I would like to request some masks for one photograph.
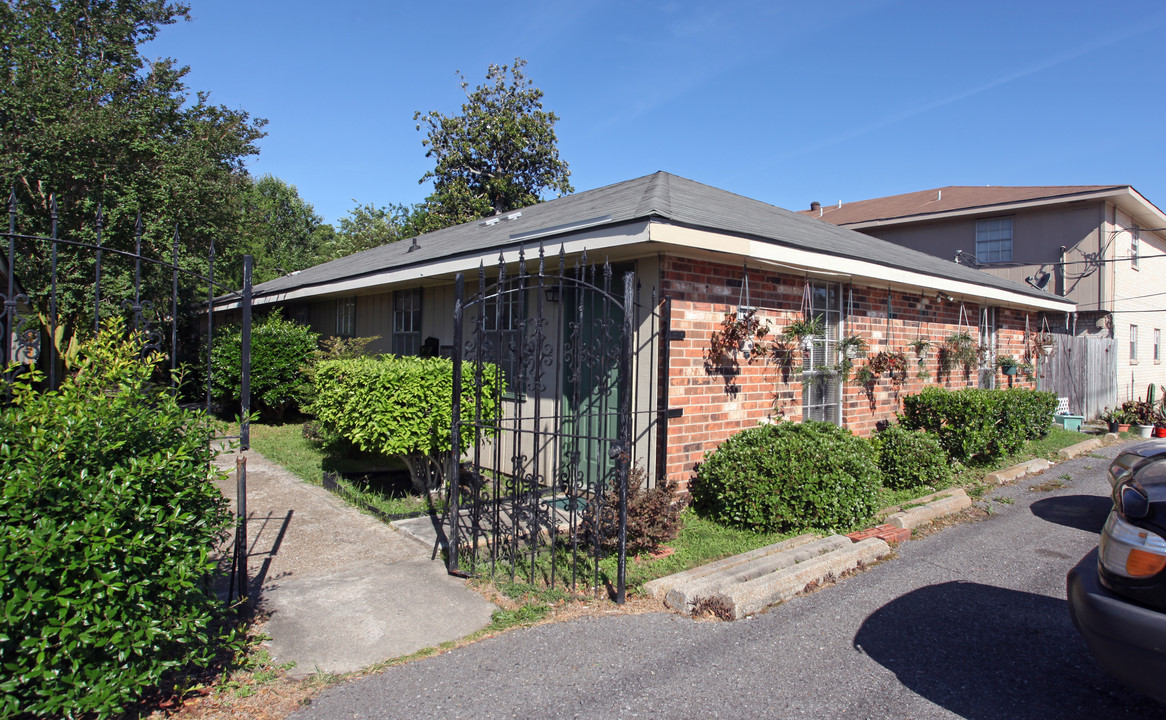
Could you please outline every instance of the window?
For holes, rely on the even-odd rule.
[[[803,419],[815,420],[841,424],[841,388],[836,374],[827,368],[837,362],[837,343],[840,336],[841,312],[841,290],[839,285],[816,282],[811,284],[811,302],[809,310],[809,317],[821,317],[824,333],[814,336],[802,376],[803,404]]]
[[[1138,356],[1138,325],[1130,325],[1129,350],[1129,358],[1131,363],[1136,363]]]
[[[976,248],[975,255],[980,262],[987,263],[1008,262],[1012,260],[1012,243],[1013,221],[1012,217],[983,220],[976,223]]]
[[[355,333],[356,301],[356,297],[337,299],[336,326],[335,334],[339,337],[354,337]]]
[[[1160,329],[1154,329],[1153,334],[1153,359],[1155,363],[1161,362],[1160,347],[1161,336],[1160,333]]]
[[[393,316],[392,353],[403,356],[419,355],[421,344],[421,306],[422,292],[419,287],[406,290],[398,290],[393,292]]]
[[[1131,246],[1130,250],[1131,266],[1135,270],[1140,269],[1139,242],[1139,229],[1135,227],[1131,234]]]

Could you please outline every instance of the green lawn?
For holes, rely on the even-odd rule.
[[[338,479],[342,495],[353,505],[382,515],[397,516],[424,514],[431,509],[428,495],[413,495],[408,488],[395,484],[389,485],[381,479],[384,469],[400,470],[400,464],[389,458],[360,452],[354,449],[335,450],[305,437],[302,424],[269,425],[254,423],[251,427],[251,446],[269,459],[308,482],[321,486],[325,471],[354,474],[353,479]]]

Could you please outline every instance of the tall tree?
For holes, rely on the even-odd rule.
[[[251,118],[246,112],[212,104],[206,93],[190,93],[182,80],[188,71],[169,58],[149,63],[140,53],[140,46],[155,37],[160,27],[188,18],[188,6],[166,0],[10,0],[0,5],[0,183],[16,188],[22,233],[48,233],[51,195],[58,201],[60,236],[93,242],[97,206],[104,208],[104,245],[123,250],[133,250],[135,214],[141,211],[143,253],[169,260],[176,230],[180,241],[180,264],[205,274],[207,249],[213,237],[222,250],[237,236],[242,205],[238,198],[251,184],[242,163],[257,152],[265,121]],[[91,320],[92,256],[62,252],[60,311],[65,333]],[[44,246],[22,246],[17,270],[43,315],[45,278],[48,271]],[[130,267],[113,253],[106,255],[103,312],[115,312],[129,292]],[[169,274],[144,269],[147,297],[169,294]]]
[[[459,71],[460,85],[467,98],[460,115],[447,116],[437,111],[414,113],[418,131],[426,127],[427,156],[435,159],[435,168],[423,176],[419,182],[434,181],[434,192],[427,200],[426,231],[538,203],[544,191],[555,191],[561,195],[572,192],[567,161],[560,160],[554,127],[559,118],[542,107],[543,94],[524,74],[525,60],[517,57],[512,66],[490,64],[485,83],[468,92],[469,84]]]
[[[418,235],[431,229],[428,224],[427,213],[424,205],[407,206],[403,205],[390,205],[386,207],[379,207],[372,204],[358,205],[350,210],[348,215],[340,219],[338,229],[331,242],[322,248],[324,259],[330,260]]]
[[[244,242],[239,249],[253,254],[255,261],[254,282],[262,282],[315,265],[324,260],[325,244],[329,242],[334,233],[315,212],[314,207],[300,196],[296,187],[269,174],[253,181],[242,197],[243,229]]]

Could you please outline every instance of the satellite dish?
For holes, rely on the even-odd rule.
[[[1044,291],[1051,278],[1051,273],[1045,272],[1038,277],[1030,276],[1025,278],[1026,283],[1038,290]]]

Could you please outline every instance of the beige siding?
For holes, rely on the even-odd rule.
[[[1114,336],[1117,341],[1118,400],[1145,398],[1148,384],[1166,385],[1166,369],[1161,360],[1161,348],[1158,362],[1153,359],[1155,329],[1166,333],[1166,257],[1154,257],[1166,254],[1166,240],[1159,234],[1142,230],[1135,232],[1132,220],[1119,210],[1112,214],[1113,256],[1116,260],[1112,263],[1116,290],[1113,321]],[[1130,358],[1131,324],[1138,328],[1137,357]],[[1130,258],[1135,245],[1140,259],[1136,267]],[[1160,387],[1155,394],[1161,399],[1163,391]]]
[[[1050,209],[1039,209],[998,215],[987,213],[976,217],[882,228],[876,227],[863,228],[862,232],[914,249],[948,259],[954,259],[959,250],[975,256],[977,220],[998,217],[1013,217],[1013,262],[1023,263],[1015,267],[988,267],[982,268],[995,275],[1023,283],[1027,277],[1046,272],[1054,274],[1046,290],[1065,296],[1079,303],[1096,307],[1101,289],[1101,271],[1096,264],[1083,264],[1079,262],[1097,258],[1100,247],[1099,223],[1102,204],[1081,202]],[[1058,268],[1061,245],[1066,247],[1066,265],[1064,274]]]

